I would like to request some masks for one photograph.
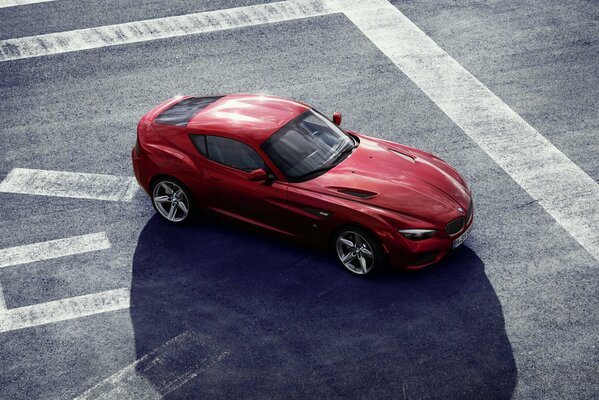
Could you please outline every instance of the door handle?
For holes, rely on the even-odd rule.
[[[217,181],[222,181],[222,177],[221,177],[217,175],[210,175],[212,174],[208,175],[208,177],[210,180]]]

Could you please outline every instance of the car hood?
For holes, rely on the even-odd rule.
[[[350,156],[338,165],[324,174],[302,184],[306,189],[349,199],[413,217],[421,220],[444,223],[465,213],[470,204],[471,196],[464,180],[455,170],[442,160],[430,154],[404,145],[359,135],[360,143]]]

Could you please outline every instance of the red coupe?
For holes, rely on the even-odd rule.
[[[310,106],[291,100],[265,95],[234,94],[214,97],[176,97],[158,106],[143,116],[138,125],[136,144],[132,151],[133,166],[138,183],[148,193],[157,212],[169,222],[186,223],[200,207],[280,233],[320,243],[331,243],[341,264],[355,275],[373,275],[387,266],[411,269],[420,268],[440,260],[463,242],[473,219],[472,194],[463,177],[447,163],[433,155],[414,148],[340,129],[341,114],[335,112],[331,121]]]

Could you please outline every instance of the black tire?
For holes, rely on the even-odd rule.
[[[152,182],[150,193],[152,204],[158,214],[165,220],[174,224],[186,224],[192,219],[195,213],[195,206],[190,192],[182,182],[174,178],[166,176],[162,176]]]
[[[381,245],[375,236],[371,233],[361,228],[349,226],[341,229],[336,232],[333,243],[336,257],[346,270],[355,275],[363,277],[371,277],[376,275],[385,269],[386,265],[386,257]]]

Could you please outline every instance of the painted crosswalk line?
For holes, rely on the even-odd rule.
[[[112,246],[105,232],[88,234],[36,243],[0,249],[0,268],[45,260],[107,249]]]
[[[26,169],[15,168],[0,183],[0,192],[118,201],[131,201],[138,189],[138,185],[134,178],[105,175],[69,172]],[[67,320],[112,311],[129,308],[129,288],[124,288],[74,297],[12,309],[7,308],[2,288],[0,285],[0,332],[4,332]],[[112,245],[105,231],[95,233],[63,238],[0,249],[0,269],[35,262],[109,249]]]
[[[130,298],[130,288],[123,288],[57,300],[49,302],[14,308],[7,308],[2,286],[0,283],[0,332],[5,332],[58,322],[81,317],[129,308]],[[78,254],[87,253],[111,248],[111,244],[105,232],[95,233],[0,249],[0,268],[10,267],[35,262]]]
[[[2,8],[18,6],[26,5],[38,3],[43,3],[53,1],[55,0],[0,0],[0,8]]]
[[[599,185],[567,157],[440,47],[394,6],[385,0],[366,0],[358,2],[343,0],[328,0],[327,4],[332,8],[343,13],[405,74],[481,148],[535,200],[577,241],[599,262]]]
[[[160,399],[172,392],[197,376],[201,371],[209,368],[222,360],[230,354],[229,350],[208,342],[205,338],[191,331],[185,331],[138,360],[122,369],[77,397],[76,400],[102,399],[106,400],[133,399]]]
[[[97,314],[129,308],[130,302],[130,288],[121,288],[112,290],[79,296],[38,304],[10,309],[0,312],[0,332],[4,332],[63,321]]]
[[[170,17],[0,41],[0,60],[8,60],[178,36],[305,18],[334,13],[342,13],[352,22],[405,74],[536,201],[576,240],[595,258],[599,259],[599,185],[441,48],[394,6],[386,0],[289,0],[280,2]],[[0,190],[9,191],[12,185],[2,182]],[[21,185],[17,190],[27,190]],[[109,197],[120,197],[114,193]]]
[[[245,7],[80,30],[20,39],[0,41],[4,60],[45,55],[88,48],[100,47],[290,20],[334,13],[342,13],[356,26],[487,154],[502,168],[576,240],[595,258],[599,260],[599,191],[599,185],[433,41],[394,6],[385,0],[366,0],[358,2],[346,0],[290,0],[271,4]],[[4,192],[110,200],[130,201],[138,188],[133,178],[67,172],[15,169],[0,183],[0,192]],[[8,55],[11,42],[17,49]]]
[[[4,296],[4,292],[1,281],[0,284],[0,314],[4,312],[7,309],[5,300]]]
[[[110,46],[127,44],[172,37],[188,35],[297,19],[315,16],[330,13],[320,1],[310,0],[289,0],[279,2],[182,15],[83,29],[19,38],[0,40],[0,61],[6,61]]]
[[[138,182],[132,177],[73,172],[15,168],[0,183],[0,192],[74,198],[114,201],[131,201],[139,189]]]

